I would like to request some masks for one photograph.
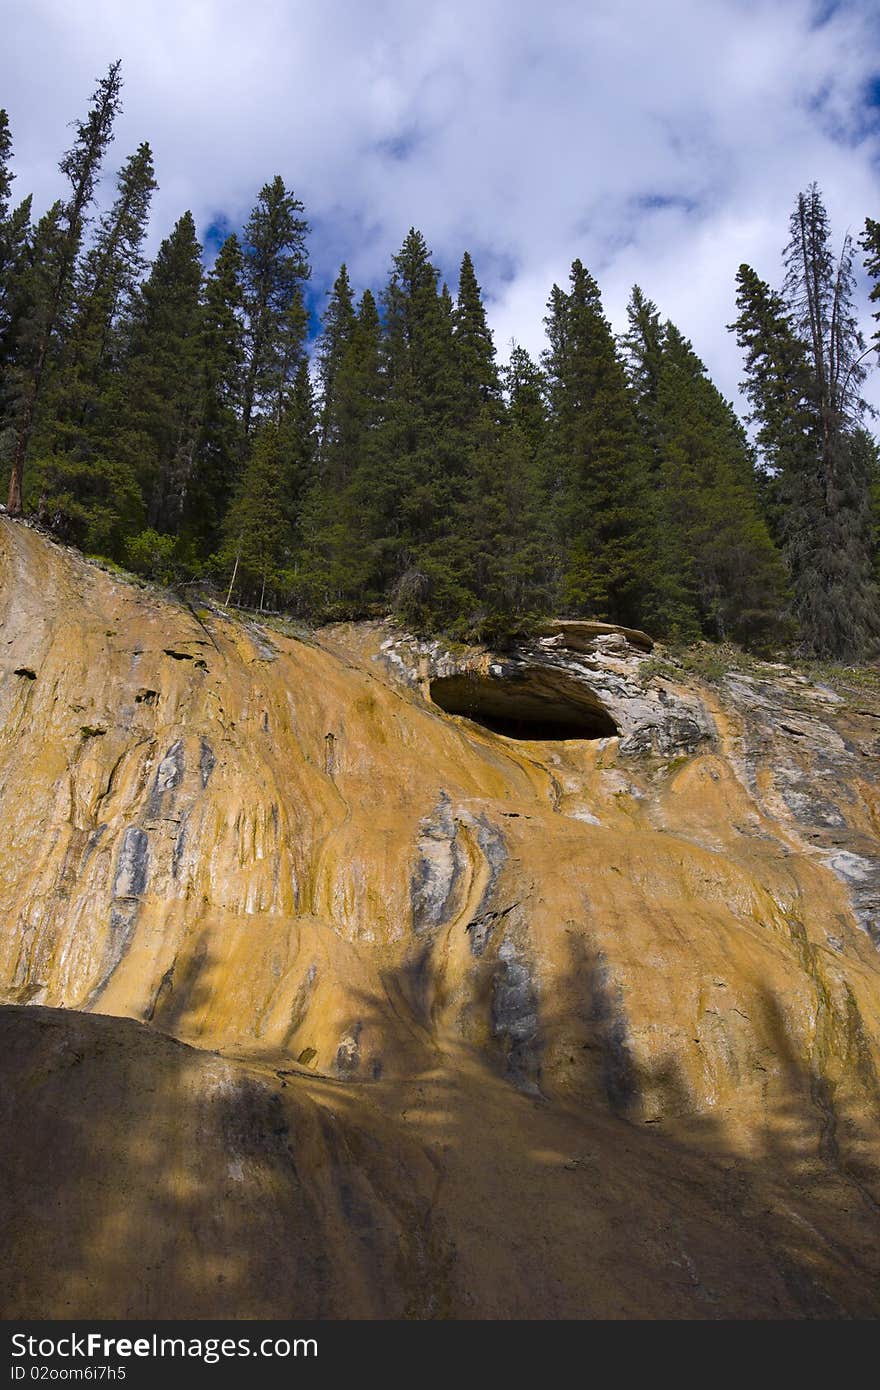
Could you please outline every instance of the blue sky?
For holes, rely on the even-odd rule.
[[[142,138],[152,141],[159,183],[150,238],[153,247],[188,206],[209,248],[223,229],[241,225],[262,182],[279,172],[307,208],[316,306],[343,258],[357,287],[380,285],[409,225],[421,227],[445,275],[453,277],[465,247],[473,254],[502,359],[512,338],[539,352],[547,294],[577,255],[597,276],[612,323],[621,329],[630,286],[636,281],[691,338],[724,392],[733,396],[741,372],[737,348],[724,326],[733,318],[734,271],[743,259],[776,282],[790,208],[798,190],[818,180],[839,238],[880,211],[880,7],[867,0],[545,0],[540,6],[517,0],[249,0],[138,0],[3,0],[0,100],[9,110],[16,147],[17,192],[32,190],[41,208],[61,190],[56,163],[99,75],[116,55],[123,58],[124,104],[107,178]],[[869,394],[880,405],[879,371]]]

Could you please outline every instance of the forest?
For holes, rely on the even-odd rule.
[[[861,390],[880,349],[880,222],[867,218],[859,235],[836,241],[817,185],[796,194],[777,288],[747,264],[736,269],[735,336],[743,354],[744,422],[715,386],[693,345],[638,285],[631,292],[626,333],[615,337],[591,271],[575,259],[566,285],[550,287],[539,361],[516,344],[500,366],[472,258],[463,252],[457,286],[443,283],[423,233],[410,229],[380,290],[357,289],[341,265],[314,338],[305,293],[310,274],[306,209],[278,175],[263,184],[241,233],[227,236],[208,270],[192,213],[184,211],[149,263],[144,250],[156,178],[150,145],[144,142],[120,164],[111,205],[98,208],[98,191],[121,101],[121,65],[115,62],[101,80],[60,164],[66,194],[38,217],[30,197],[14,198],[13,132],[0,110],[0,459],[9,477],[8,513],[33,517],[62,540],[165,585],[206,584],[237,605],[282,611],[311,622],[392,614],[415,631],[499,643],[548,614],[591,617],[643,628],[672,642],[733,641],[759,653],[783,650],[848,663],[875,656],[880,642],[880,455]],[[854,307],[858,257],[870,282],[873,319],[863,330]]]

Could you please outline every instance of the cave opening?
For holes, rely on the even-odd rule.
[[[613,718],[596,695],[585,686],[562,672],[535,668],[503,677],[471,673],[436,678],[430,684],[431,700],[447,713],[464,717],[495,733],[518,740],[560,741],[573,739],[592,740],[618,735],[619,730]]]

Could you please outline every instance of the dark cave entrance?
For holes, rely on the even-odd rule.
[[[551,669],[535,668],[503,677],[471,673],[437,678],[429,684],[432,702],[448,713],[465,717],[497,734],[520,740],[590,740],[617,735],[619,730],[614,720],[596,695],[580,682],[562,672]]]

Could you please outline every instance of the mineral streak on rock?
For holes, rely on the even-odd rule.
[[[561,618],[505,653],[422,641],[385,622],[333,625],[305,639],[185,606],[105,572],[23,524],[0,517],[0,829],[0,1230],[0,1310],[8,1317],[658,1317],[877,1316],[880,1311],[880,854],[876,700],[863,690],[844,700],[824,685],[767,662],[705,684],[677,669],[642,633]],[[435,697],[477,692],[469,711]]]
[[[447,793],[442,789],[437,807],[433,813],[422,820],[417,845],[417,862],[412,878],[411,891],[413,930],[419,934],[437,926],[451,914],[457,889],[463,870],[463,857],[458,838],[458,829]]]
[[[147,833],[138,827],[129,827],[124,833],[116,870],[113,889],[114,898],[132,898],[141,896],[146,888],[149,865],[149,841]]]

